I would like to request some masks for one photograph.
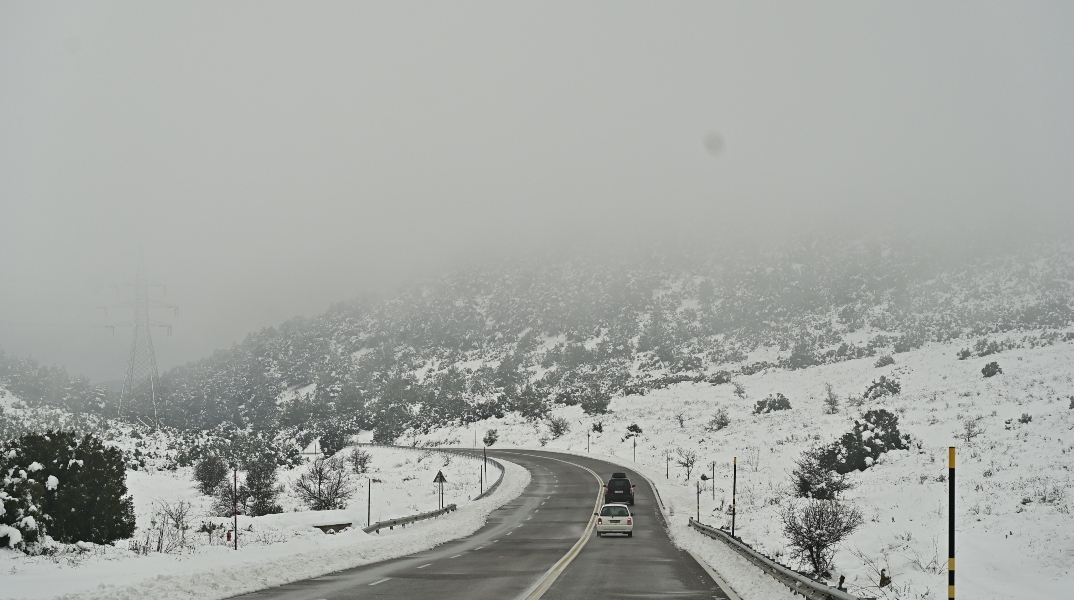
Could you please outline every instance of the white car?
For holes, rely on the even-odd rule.
[[[602,536],[607,533],[623,533],[628,537],[632,537],[633,523],[633,515],[627,505],[623,504],[604,504],[595,516],[597,516],[596,529],[598,537]]]

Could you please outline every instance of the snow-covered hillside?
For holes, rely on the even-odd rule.
[[[553,414],[568,419],[571,431],[553,440],[544,421],[536,425],[513,415],[473,425],[480,432],[497,428],[501,446],[525,446],[545,437],[546,448],[585,452],[588,432],[591,453],[632,463],[634,438],[626,438],[628,425],[637,424],[644,431],[637,439],[637,466],[652,476],[675,512],[672,533],[693,545],[700,536],[684,527],[688,516],[694,514],[696,482],[702,472],[715,473],[715,490],[703,483],[701,522],[730,526],[732,459],[738,457],[738,509],[735,533],[759,549],[790,563],[779,511],[791,500],[790,473],[803,450],[836,440],[868,409],[885,408],[898,414],[900,431],[911,435],[910,450],[887,452],[875,466],[849,476],[854,487],[844,495],[863,512],[865,523],[836,554],[833,579],[845,574],[851,591],[882,598],[946,598],[948,446],[958,447],[957,508],[959,594],[977,598],[1065,597],[1074,583],[1074,408],[1074,344],[1011,350],[985,358],[956,359],[956,354],[966,343],[933,344],[894,356],[895,364],[877,368],[873,357],[791,371],[774,369],[734,379],[745,388],[746,398],[736,396],[733,385],[681,383],[646,395],[614,398],[609,415],[587,416],[577,407],[560,407]],[[881,375],[899,380],[902,393],[872,401],[855,400]],[[755,401],[779,392],[790,398],[791,410],[752,415]],[[731,567],[724,563],[712,565],[734,585],[759,576],[752,567]],[[688,481],[675,459],[678,447],[698,453],[698,464]],[[727,410],[731,424],[717,432],[706,431],[705,425],[721,406]],[[468,440],[471,431],[446,428],[430,433],[427,439]],[[837,414],[825,414],[826,383],[841,399]],[[981,367],[995,359],[1004,372],[988,379],[982,376]],[[882,589],[877,586],[881,569],[892,575],[893,585]],[[603,424],[603,433],[592,432],[593,423]],[[670,452],[670,480],[665,477]]]
[[[239,548],[236,552],[225,536],[232,519],[212,516],[212,500],[196,491],[190,467],[173,471],[149,469],[127,470],[127,486],[134,499],[138,528],[134,538],[111,545],[54,545],[46,555],[30,556],[5,548],[0,549],[0,572],[4,573],[1,598],[50,598],[66,594],[73,598],[220,598],[415,552],[467,535],[481,526],[490,511],[519,495],[529,481],[527,471],[507,462],[504,483],[489,497],[473,502],[479,491],[479,459],[427,449],[368,447],[361,448],[372,455],[371,471],[358,482],[357,491],[345,510],[307,511],[289,490],[280,497],[284,513],[257,517],[239,516]],[[135,546],[148,539],[154,547],[160,533],[158,526],[163,506],[176,507],[180,502],[190,504],[186,543],[165,552],[140,553]],[[365,535],[368,502],[372,522],[435,510],[438,506],[438,489],[432,480],[441,469],[446,477],[445,502],[459,505],[456,513],[404,529]],[[353,527],[335,535],[325,535],[313,525],[353,522]],[[281,472],[280,482],[287,491],[307,466]],[[500,472],[490,467],[488,476],[495,482]],[[173,536],[165,534],[165,547]],[[210,531],[206,523],[220,527]]]

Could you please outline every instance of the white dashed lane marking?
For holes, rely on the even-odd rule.
[[[374,586],[387,581],[391,578],[385,578],[380,580],[369,584],[370,586]]]

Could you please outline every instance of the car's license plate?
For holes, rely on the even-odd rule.
[[[612,524],[619,524],[620,522],[620,520],[610,520],[609,522]]]
[[[616,490],[614,493],[619,494],[624,492],[621,490]]]

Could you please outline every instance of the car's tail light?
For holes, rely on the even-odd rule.
[[[627,524],[630,525],[632,525],[632,518],[628,518],[627,520]]]
[[[598,519],[597,524],[600,525],[602,524],[602,518],[597,517],[599,518]]]

